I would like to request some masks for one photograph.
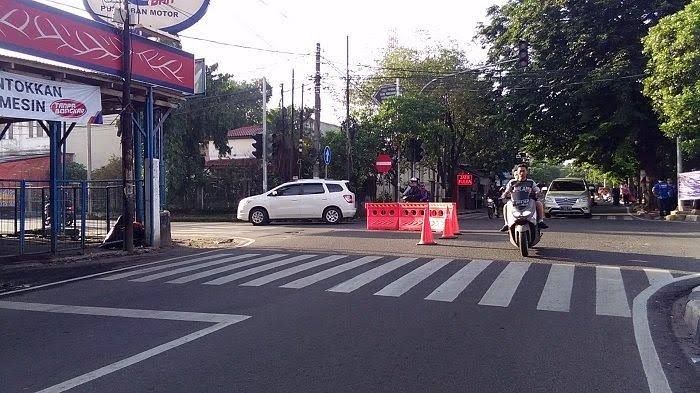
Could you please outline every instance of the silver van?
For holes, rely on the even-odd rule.
[[[590,190],[585,180],[581,178],[557,178],[551,182],[550,186],[546,190],[544,205],[545,217],[558,216],[583,216],[587,218],[591,217],[592,200]]]

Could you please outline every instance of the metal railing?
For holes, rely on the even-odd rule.
[[[52,252],[51,245],[55,239],[55,251],[79,250],[85,247],[86,243],[100,243],[115,223],[121,213],[123,204],[123,193],[118,181],[59,181],[57,185],[59,197],[56,209],[58,220],[53,220],[49,203],[50,190],[48,181],[14,180],[0,180],[0,257]],[[58,222],[54,231],[53,221]]]

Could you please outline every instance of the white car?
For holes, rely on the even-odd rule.
[[[344,218],[349,218],[354,216],[356,212],[355,201],[355,194],[349,190],[348,181],[342,181],[319,179],[309,179],[285,183],[263,194],[242,199],[239,203],[237,213],[237,219],[244,221],[249,221],[254,225],[264,225],[273,220],[306,219],[321,219],[330,224],[338,223]]]
[[[583,216],[587,218],[591,217],[592,200],[590,190],[585,180],[581,178],[559,178],[552,181],[546,192],[544,207],[546,217],[561,215],[562,216]]]

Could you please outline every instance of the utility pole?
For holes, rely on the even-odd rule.
[[[294,170],[294,161],[295,153],[294,155],[295,148],[294,144],[295,138],[294,139],[295,109],[294,105],[295,85],[295,80],[294,69],[292,69],[292,77],[291,100],[291,110],[290,119],[291,119],[289,131],[288,135],[285,128],[286,140],[289,142],[284,145],[289,154],[289,158],[288,163],[289,167],[288,174],[288,179],[291,180],[293,176]]]
[[[677,168],[676,189],[676,193],[678,193],[678,178],[680,174],[683,170],[682,157],[681,144],[681,140],[678,136],[676,140],[677,150],[676,154],[677,162]],[[676,198],[678,206],[677,207],[677,211],[683,212],[683,203],[680,199]]]
[[[284,103],[284,83],[281,83],[280,86],[281,98],[280,105],[281,127],[280,127],[283,132],[282,137],[284,136],[284,130],[286,130],[286,109]],[[272,158],[276,160],[278,173],[283,179],[287,171],[283,171],[285,163],[283,155],[276,157]],[[275,131],[280,131],[276,124]],[[289,178],[285,180],[290,180]]]
[[[122,35],[123,52],[122,59],[123,82],[122,89],[122,108],[120,121],[121,131],[122,155],[122,180],[124,199],[122,217],[123,215],[125,225],[124,232],[124,250],[130,253],[134,251],[133,232],[133,219],[132,214],[134,205],[133,168],[133,136],[131,98],[131,57],[132,55],[130,29],[130,19],[129,0],[124,0],[125,13],[121,15],[124,17]]]
[[[396,191],[396,198],[397,202],[400,202],[399,197],[401,193],[400,184],[401,186],[401,166],[400,162],[401,158],[401,144],[399,141],[397,151],[397,168]],[[400,96],[400,82],[399,78],[396,78],[396,97]]]
[[[320,91],[320,82],[321,78],[320,71],[320,43],[317,43],[316,48],[316,63],[315,86],[315,109],[314,116],[315,114],[314,125],[314,157],[313,178],[319,178],[320,174],[320,156],[321,146],[320,119],[321,104]]]
[[[262,93],[263,97],[262,101],[262,124],[263,131],[262,138],[262,160],[263,182],[263,192],[267,192],[267,131],[266,101],[267,93],[267,84],[266,79],[267,78],[263,77],[262,84]]]
[[[346,36],[346,151],[347,157],[346,162],[347,168],[346,172],[348,181],[352,181],[351,177],[352,173],[353,160],[352,157],[352,136],[350,120],[350,89],[349,58],[349,36]]]
[[[304,111],[305,113],[304,105],[304,93],[305,85],[306,84],[302,83],[301,88],[301,103],[299,117],[299,141],[302,142],[304,135]],[[302,177],[302,156],[303,152],[301,146],[299,147],[297,164],[298,166],[298,176],[300,180]]]

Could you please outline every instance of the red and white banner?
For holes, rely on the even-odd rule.
[[[122,47],[121,32],[114,27],[88,19],[36,2],[24,0],[0,0],[0,47],[10,50],[118,76],[122,76]],[[194,56],[184,51],[137,36],[132,34],[132,71],[134,80],[170,88],[186,93],[194,93]]]
[[[30,77],[0,71],[0,117],[67,122],[72,123],[85,124],[102,112],[100,87],[94,86],[56,82],[50,80]]]

